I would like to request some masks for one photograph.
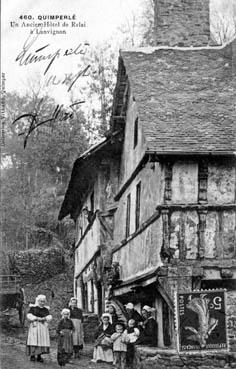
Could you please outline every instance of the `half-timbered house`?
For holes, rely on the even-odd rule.
[[[93,147],[76,160],[67,192],[61,209],[59,220],[70,214],[76,223],[75,264],[75,292],[83,309],[100,314],[107,299],[113,299],[119,306],[132,301],[138,309],[147,304],[156,308],[158,323],[158,347],[174,347],[174,292],[179,291],[189,291],[196,289],[226,288],[228,292],[227,311],[231,320],[230,327],[231,336],[235,338],[236,264],[236,169],[235,164],[236,142],[236,125],[235,98],[236,76],[235,40],[224,46],[208,46],[204,36],[196,30],[191,47],[191,35],[176,43],[176,38],[170,37],[172,44],[166,45],[168,37],[166,32],[158,46],[120,52],[109,136]],[[168,5],[168,1],[156,1],[159,8]],[[236,339],[232,338],[231,349],[236,350]],[[157,22],[157,31],[162,32],[161,27],[165,27]],[[174,33],[173,23],[168,25]],[[202,30],[202,23],[198,21]]]

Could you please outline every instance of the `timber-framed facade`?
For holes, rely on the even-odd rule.
[[[174,323],[174,296],[176,292],[187,292],[193,290],[224,288],[228,291],[227,312],[230,320],[231,350],[236,351],[235,329],[236,309],[236,168],[235,163],[236,141],[235,86],[236,45],[235,40],[223,47],[207,46],[188,47],[184,46],[170,47],[164,46],[120,52],[117,77],[109,135],[103,142],[90,149],[75,162],[69,186],[61,209],[59,220],[70,214],[76,223],[75,264],[75,292],[83,309],[100,315],[108,299],[113,300],[121,310],[124,303],[133,302],[138,311],[147,304],[155,308],[158,321],[158,346],[162,348],[176,348],[176,337]]]

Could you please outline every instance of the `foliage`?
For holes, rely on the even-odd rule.
[[[214,7],[214,3],[212,4],[211,15],[211,37],[215,43],[219,44],[223,44],[231,40],[236,34],[236,4],[234,0],[226,0],[220,5],[217,6],[217,1]]]
[[[111,42],[111,40],[102,43],[90,48],[90,51],[80,61],[85,65],[90,65],[90,69],[89,78],[87,82],[87,85],[82,88],[83,93],[86,97],[87,105],[87,129],[90,133],[90,137],[92,141],[96,140],[99,137],[103,137],[109,129],[110,117],[112,105],[112,98],[115,85],[116,70],[118,55],[118,47]]]
[[[144,46],[155,46],[155,39],[154,18],[154,0],[145,0],[143,6],[143,15],[142,13],[140,28],[141,28],[142,40],[141,45]]]
[[[7,116],[6,137],[6,145],[2,157],[1,195],[2,209],[2,229],[3,245],[5,249],[25,249],[43,244],[46,248],[49,244],[57,229],[57,217],[61,199],[58,198],[59,193],[64,192],[69,179],[73,162],[88,146],[88,140],[84,129],[85,119],[82,110],[76,104],[73,108],[73,116],[65,121],[60,114],[55,119],[40,126],[33,130],[28,138],[25,150],[23,146],[23,142],[32,118],[26,117],[12,124],[15,119],[26,113],[37,113],[37,123],[41,122],[52,117],[57,105],[50,97],[33,94],[20,97],[17,93],[7,94],[6,100],[7,104],[6,111]],[[26,132],[22,137],[18,134],[22,132]],[[62,112],[66,109],[62,107]]]

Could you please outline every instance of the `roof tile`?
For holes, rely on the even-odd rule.
[[[146,53],[139,51],[125,51],[121,53],[130,83],[132,92],[138,105],[139,116],[147,142],[147,151],[166,152],[229,152],[236,151],[236,76],[232,74],[232,43],[223,48],[204,48],[195,50],[191,48],[182,50],[176,49],[159,48],[150,53]]]

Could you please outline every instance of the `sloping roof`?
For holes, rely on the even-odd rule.
[[[235,68],[236,49],[235,44],[231,43],[223,47],[183,48],[170,48],[164,47],[144,49],[132,51],[120,51],[129,80],[132,93],[137,103],[139,115],[139,121],[142,126],[147,143],[147,152],[170,153],[229,153],[236,151],[236,75]]]
[[[121,132],[117,131],[108,137],[102,140],[83,153],[74,163],[70,180],[62,205],[59,213],[58,220],[61,220],[68,215],[75,220],[81,210],[85,200],[88,193],[91,189],[93,185],[97,175],[102,158],[108,158],[113,155],[120,151],[121,142],[123,140]]]

